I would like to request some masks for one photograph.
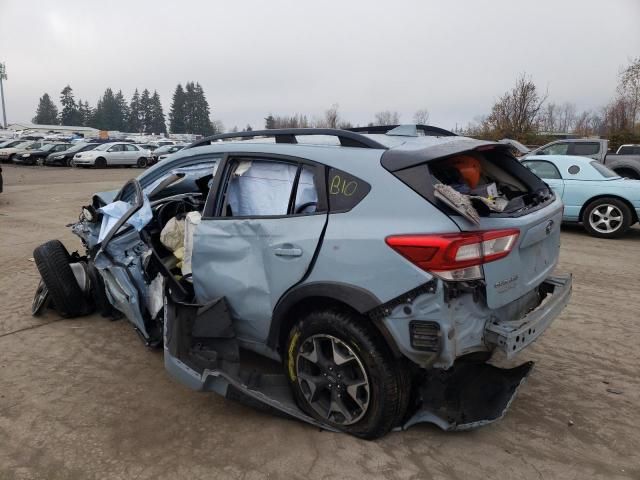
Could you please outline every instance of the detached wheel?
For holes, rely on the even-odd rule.
[[[84,295],[70,266],[71,257],[62,243],[57,240],[52,240],[34,249],[34,259],[42,279],[59,314],[64,317],[73,317],[88,314],[93,310],[91,303]]]
[[[397,363],[379,338],[356,317],[348,313],[338,311],[312,312],[294,326],[290,333],[287,344],[287,359],[286,368],[290,384],[297,402],[302,410],[317,420],[343,431],[365,439],[374,439],[387,433],[404,415],[406,408],[405,394],[400,390],[405,384]]]
[[[106,168],[107,164],[106,160],[107,159],[100,157],[95,160],[94,164],[96,168],[102,169]]]
[[[616,198],[610,197],[605,197],[592,201],[586,208],[583,217],[583,224],[588,233],[595,237],[604,238],[617,238],[623,235],[630,227],[632,220],[632,213],[628,206],[622,201]]]

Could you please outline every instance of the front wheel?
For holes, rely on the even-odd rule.
[[[632,220],[632,213],[628,206],[622,201],[616,198],[608,197],[604,197],[593,201],[586,207],[583,218],[583,224],[588,233],[594,236],[602,238],[616,238],[622,236],[630,227]]]
[[[106,168],[107,164],[106,160],[107,159],[100,157],[96,159],[94,163],[95,167],[101,169]]]
[[[374,328],[352,314],[340,311],[321,311],[310,313],[292,328],[287,343],[286,367],[290,384],[297,402],[301,409],[318,421],[367,440],[377,438],[385,434],[403,418],[407,407],[405,400],[409,394],[401,390],[409,382],[403,382],[403,373]]]

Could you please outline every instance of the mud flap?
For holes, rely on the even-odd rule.
[[[458,430],[468,430],[488,424],[503,418],[519,389],[533,369],[534,362],[528,362],[512,369],[502,369],[486,363],[469,363],[465,362],[454,366],[451,370],[426,374],[418,387],[419,393],[419,405],[417,411],[401,426],[402,430],[418,423],[434,423],[445,431]]]

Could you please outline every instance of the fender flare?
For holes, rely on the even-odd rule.
[[[311,282],[294,287],[285,293],[279,300],[274,310],[267,340],[267,345],[274,350],[278,350],[282,324],[286,321],[287,315],[292,308],[305,298],[322,297],[338,301],[347,305],[359,313],[365,314],[383,303],[370,291],[346,283],[330,282]]]

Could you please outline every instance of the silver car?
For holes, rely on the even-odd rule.
[[[100,145],[93,150],[79,153],[74,156],[73,163],[76,166],[93,166],[97,168],[103,168],[114,165],[131,166],[136,166],[139,168],[145,168],[149,162],[150,154],[149,150],[143,149],[136,145],[130,143],[118,142],[111,142]]]

